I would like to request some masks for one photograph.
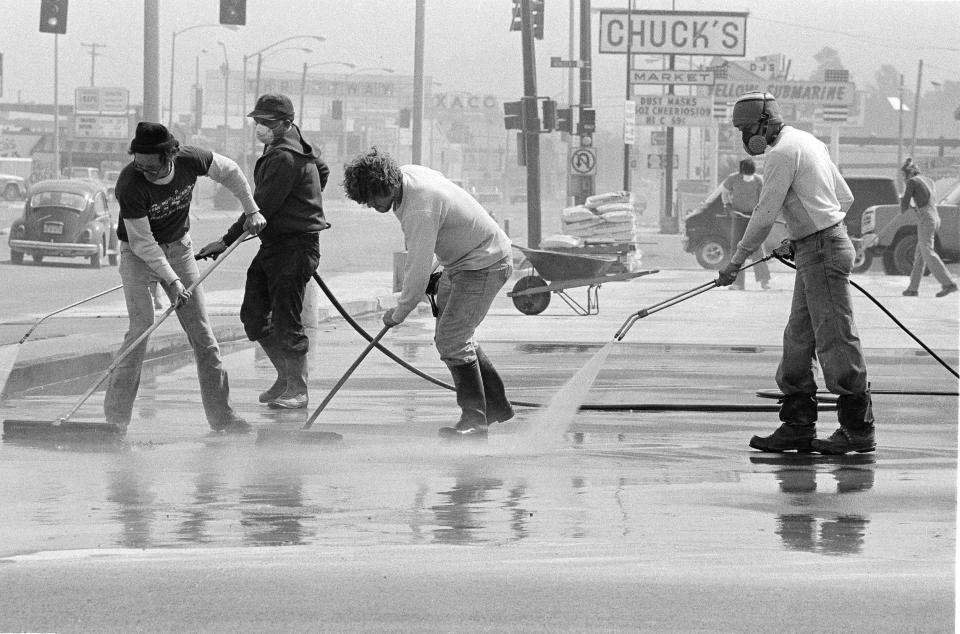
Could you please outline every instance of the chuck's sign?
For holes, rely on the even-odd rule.
[[[602,10],[600,14],[599,52],[615,54],[674,54],[739,57],[745,57],[747,13],[731,12],[634,11],[623,10]]]

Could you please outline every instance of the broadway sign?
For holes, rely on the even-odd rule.
[[[599,53],[616,54],[675,54],[709,56],[744,57],[746,44],[746,27],[747,13],[729,12],[641,11],[602,9],[600,15]]]

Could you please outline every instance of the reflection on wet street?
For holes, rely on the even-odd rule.
[[[317,428],[344,435],[340,445],[258,444],[253,436],[234,437],[208,434],[197,406],[199,398],[193,366],[166,360],[162,372],[146,372],[135,420],[124,443],[108,446],[30,446],[4,442],[0,447],[1,508],[0,555],[76,549],[170,549],[292,546],[322,548],[422,545],[549,546],[564,549],[594,548],[636,553],[654,569],[668,569],[677,558],[758,558],[773,564],[792,553],[883,561],[893,556],[947,562],[953,557],[956,484],[956,426],[942,423],[956,416],[956,399],[930,398],[899,407],[892,398],[879,402],[886,419],[879,453],[836,457],[758,453],[745,448],[748,437],[769,428],[776,415],[764,412],[580,412],[554,443],[529,442],[537,436],[535,408],[519,408],[516,421],[494,427],[487,445],[443,445],[434,434],[456,412],[452,395],[395,370],[384,357],[372,357],[323,413]],[[719,365],[721,353],[701,350],[656,351],[671,356],[670,372],[640,373],[630,370],[642,351],[625,347],[614,349],[588,399],[609,402],[616,398],[711,402],[722,392],[743,403],[758,402],[751,390],[762,383],[745,369],[766,360],[764,351],[735,354],[728,377],[739,377],[743,385],[712,387],[676,380],[683,369]],[[518,397],[545,400],[598,348],[524,346],[518,355],[491,345]],[[249,347],[228,353],[234,395],[243,416],[259,427],[296,431],[309,413],[276,411],[252,404],[270,369]],[[53,412],[70,403],[78,387],[22,396],[11,405],[25,412]],[[327,350],[318,383],[330,385],[355,350]],[[420,344],[403,347],[406,355],[423,354]],[[830,413],[823,414],[824,428],[831,428]],[[531,367],[548,368],[531,378]],[[96,413],[96,402],[82,414]]]

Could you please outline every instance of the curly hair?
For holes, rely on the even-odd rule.
[[[344,179],[342,184],[347,197],[360,204],[367,204],[372,198],[386,196],[398,190],[402,184],[402,175],[398,165],[388,153],[380,151],[378,147],[372,147],[369,151],[355,158],[344,167]]]
[[[915,163],[911,157],[907,157],[905,161],[901,167],[901,170],[906,177],[910,178],[919,174],[920,170],[916,163]]]

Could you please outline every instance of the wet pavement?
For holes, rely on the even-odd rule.
[[[257,437],[213,435],[205,430],[194,367],[188,353],[170,355],[147,365],[128,438],[115,446],[0,444],[0,630],[115,631],[518,631],[953,631],[955,612],[957,404],[955,380],[859,298],[856,309],[875,391],[879,451],[843,457],[764,454],[747,449],[748,438],[774,428],[776,402],[755,394],[773,388],[780,332],[789,304],[789,275],[775,275],[772,292],[716,290],[636,324],[622,343],[607,344],[629,313],[703,282],[705,271],[665,271],[655,276],[601,288],[601,315],[578,318],[557,300],[538,318],[520,315],[505,296],[498,299],[479,336],[516,400],[550,405],[546,408],[518,407],[516,420],[494,427],[487,444],[459,446],[440,443],[435,432],[458,414],[452,393],[422,380],[373,351],[321,414],[313,430],[340,432],[344,440],[332,446],[297,442],[297,430],[310,412],[276,412],[256,403],[256,395],[274,379],[269,361],[244,341],[223,343],[224,359],[238,412],[259,429],[289,430],[291,442],[257,443]],[[899,297],[899,280],[870,276],[871,289],[956,368],[957,302],[935,306]],[[311,401],[316,405],[366,345],[344,322],[333,319],[312,332]],[[3,404],[4,417],[52,420],[70,408],[89,383],[89,376],[12,394]],[[385,336],[383,343],[417,368],[450,382],[431,345],[431,322],[423,313]],[[562,400],[577,389],[567,380],[605,353],[585,402],[607,408],[565,415]],[[96,420],[103,394],[97,392],[75,419]],[[823,436],[835,428],[835,415],[825,404],[818,429]],[[361,323],[375,333],[380,323],[370,317]]]

